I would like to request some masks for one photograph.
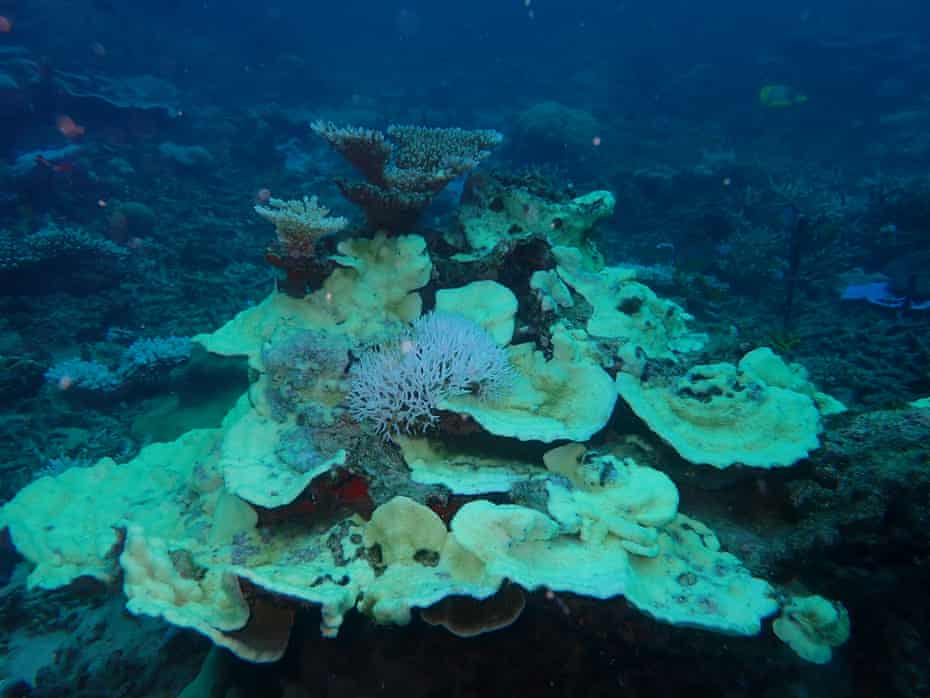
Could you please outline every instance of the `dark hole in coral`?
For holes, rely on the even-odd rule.
[[[622,312],[631,315],[637,313],[642,306],[643,302],[642,298],[636,297],[622,299],[617,308]]]
[[[426,550],[419,550],[414,554],[414,559],[421,564],[430,567],[434,567],[438,565],[439,559],[439,555],[436,551]]]

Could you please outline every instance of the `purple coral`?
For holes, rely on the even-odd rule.
[[[352,370],[350,390],[347,400],[349,411],[356,420],[370,422],[380,436],[388,437],[425,431],[437,423],[437,406],[446,398],[471,393],[485,399],[494,399],[500,396],[511,383],[512,370],[506,353],[481,326],[461,316],[444,313],[429,313],[415,322],[410,332],[391,344],[365,353]]]

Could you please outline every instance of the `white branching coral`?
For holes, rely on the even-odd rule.
[[[449,397],[471,393],[483,399],[496,399],[510,388],[513,372],[507,354],[482,327],[464,317],[448,313],[433,312],[418,319],[409,332],[390,344],[365,352],[352,370],[347,405],[350,413],[357,421],[371,423],[378,434],[385,438],[426,431],[438,422],[437,405]]]
[[[310,197],[304,196],[303,199],[293,200],[269,199],[266,205],[255,205],[255,212],[275,225],[278,241],[282,251],[286,256],[294,258],[308,258],[313,256],[316,243],[320,237],[339,232],[347,226],[348,220],[344,217],[329,217],[330,210],[319,203],[316,196]]]

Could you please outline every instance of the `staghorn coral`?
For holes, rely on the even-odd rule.
[[[192,348],[190,338],[179,336],[167,336],[169,337],[141,338],[133,342],[122,355],[117,373],[124,381],[158,383],[170,369],[182,364],[190,359]]]
[[[454,179],[469,172],[490,155],[491,149],[502,142],[501,134],[492,130],[465,130],[457,128],[437,128],[391,125],[385,133],[369,129],[337,126],[331,122],[315,121],[310,127],[357,169],[366,182],[337,182],[344,196],[365,211],[368,224],[374,227],[396,231],[411,227],[435,195]]]
[[[597,148],[592,146],[592,141],[604,131],[603,125],[588,111],[567,106],[554,101],[544,101],[530,106],[517,114],[514,121],[514,148],[519,158],[531,162],[555,164],[561,167],[577,168],[596,155]]]

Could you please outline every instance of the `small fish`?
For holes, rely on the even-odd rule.
[[[772,84],[761,87],[759,94],[759,103],[766,107],[775,109],[792,107],[806,103],[808,100],[808,96],[802,94],[790,86],[782,84]]]
[[[75,140],[81,137],[85,134],[85,128],[77,124],[70,116],[64,115],[59,115],[56,120],[56,127],[64,136],[70,140]]]
[[[51,170],[52,172],[60,174],[71,174],[74,170],[74,164],[71,162],[66,160],[56,161],[51,161],[41,155],[37,155],[35,159],[36,163]]]

